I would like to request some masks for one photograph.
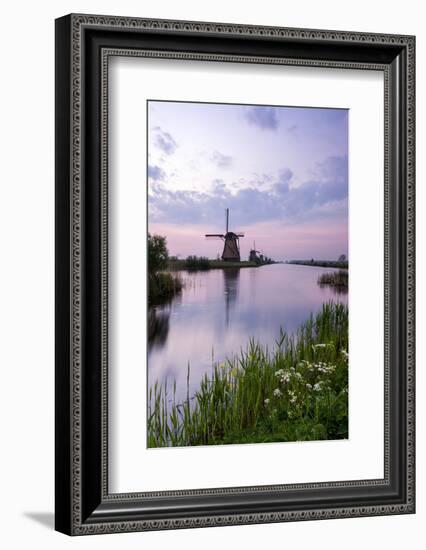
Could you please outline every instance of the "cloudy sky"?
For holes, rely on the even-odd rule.
[[[241,255],[245,259],[255,240],[257,249],[276,259],[333,259],[348,252],[348,111],[339,109],[280,107],[148,101],[148,194],[149,232],[166,235],[170,254],[185,257],[192,254],[214,257],[222,252],[221,242],[204,239],[204,233],[221,233],[225,231],[225,209],[230,208],[230,230],[245,232],[245,237],[240,239]]]

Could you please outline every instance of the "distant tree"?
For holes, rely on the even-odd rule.
[[[346,260],[346,255],[343,254],[339,256],[338,261],[341,262],[345,262]]]
[[[154,274],[158,272],[167,268],[168,260],[168,253],[167,246],[166,237],[158,235],[152,235],[148,232],[148,270],[150,274]]]

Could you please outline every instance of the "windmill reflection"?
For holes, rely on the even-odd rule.
[[[340,286],[324,284],[318,284],[318,286],[322,289],[330,290],[333,294],[338,295],[347,295],[348,293],[348,287],[346,286]]]
[[[223,277],[225,300],[225,314],[226,326],[229,327],[230,318],[230,314],[234,306],[238,296],[239,282],[240,272],[240,268],[225,268],[221,271],[223,272]]]
[[[169,331],[170,307],[162,308],[150,307],[148,311],[148,352],[151,352],[155,348],[162,348],[166,342]]]

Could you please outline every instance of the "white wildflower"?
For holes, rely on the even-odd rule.
[[[264,404],[267,405],[270,403],[270,399],[268,398],[267,397],[264,401]]]
[[[286,372],[281,376],[280,381],[283,385],[284,384],[288,383],[290,380],[290,373]]]
[[[315,349],[322,348],[326,348],[327,346],[328,345],[324,343],[321,343],[313,345],[314,350]]]
[[[282,391],[281,393],[280,388],[279,390],[278,388],[274,390],[273,393],[274,396],[279,397],[282,395]]]
[[[320,391],[321,389],[321,382],[317,382],[319,383],[315,383],[313,387],[314,391]]]
[[[309,383],[307,383],[306,386],[306,388],[311,389],[312,389],[312,385]]]
[[[280,377],[284,374],[284,370],[282,369],[280,369],[275,372],[275,376]]]

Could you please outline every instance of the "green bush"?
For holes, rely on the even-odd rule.
[[[348,270],[339,270],[339,271],[324,273],[319,276],[318,280],[318,284],[323,285],[329,285],[343,287],[348,288]]]
[[[182,290],[183,286],[183,282],[181,276],[178,274],[173,274],[166,272],[160,272],[160,273],[149,274],[149,287],[148,291],[149,295],[149,303],[152,304],[158,303],[166,301]]]
[[[191,270],[206,270],[210,268],[210,262],[208,258],[206,257],[188,256],[185,261],[185,268]]]

